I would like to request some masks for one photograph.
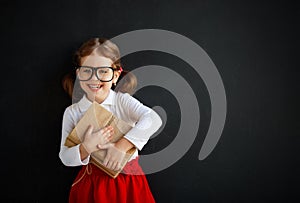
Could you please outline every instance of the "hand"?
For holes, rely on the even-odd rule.
[[[98,148],[101,149],[107,149],[107,153],[105,158],[103,162],[103,165],[107,167],[112,170],[116,171],[120,169],[121,168],[121,164],[125,156],[126,152],[125,152],[121,150],[116,147],[115,143],[108,143],[104,145],[98,145]]]
[[[93,126],[90,125],[87,130],[84,137],[84,141],[82,143],[83,146],[88,153],[89,154],[93,153],[95,151],[99,150],[97,146],[99,144],[104,145],[102,144],[107,144],[112,138],[113,133],[113,129],[111,126],[105,127],[95,132],[93,132]]]

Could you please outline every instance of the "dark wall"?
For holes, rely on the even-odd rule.
[[[1,107],[1,153],[2,157],[1,176],[2,187],[0,199],[9,202],[15,200],[19,202],[67,202],[69,188],[79,168],[66,168],[58,158],[62,117],[64,109],[72,103],[61,87],[61,80],[64,74],[72,69],[72,55],[81,43],[91,37],[100,36],[111,38],[123,33],[139,29],[162,29],[176,32],[191,39],[204,49],[216,65],[224,83],[227,99],[227,115],[225,127],[221,139],[212,153],[203,161],[198,161],[198,155],[209,126],[211,109],[209,95],[201,78],[191,74],[192,68],[181,60],[171,55],[150,51],[140,52],[126,56],[123,60],[125,69],[132,70],[141,66],[152,64],[166,66],[178,72],[189,82],[199,101],[201,116],[200,128],[196,140],[184,157],[170,167],[158,173],[147,175],[149,183],[157,202],[253,202],[290,201],[297,196],[299,188],[299,120],[297,116],[296,106],[299,98],[298,70],[296,60],[299,53],[296,44],[296,29],[299,25],[299,5],[286,1],[172,1],[133,1],[129,0],[117,1],[11,1],[5,0],[0,2],[1,12],[1,58],[2,70],[0,103]],[[162,149],[172,142],[177,133],[180,116],[176,100],[167,90],[157,87],[147,87],[137,92],[135,96],[149,106],[161,105],[165,110],[169,118],[161,134],[150,141],[141,153],[151,153]]]

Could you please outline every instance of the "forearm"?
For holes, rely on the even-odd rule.
[[[124,152],[126,152],[130,149],[134,147],[134,146],[130,141],[123,137],[124,138],[122,138],[118,141],[115,143],[115,147]]]
[[[151,112],[146,114],[142,116],[136,124],[124,137],[132,143],[137,147],[140,151],[143,147],[148,141],[151,136],[152,135],[157,131],[162,124],[162,121],[158,114],[152,110]]]
[[[64,113],[63,117],[62,130],[62,136],[59,157],[64,165],[69,166],[75,166],[84,165],[88,164],[89,159],[82,154],[81,155],[80,145],[72,146],[74,147],[69,147],[65,146],[66,139],[67,137],[75,126],[76,120],[76,118],[74,121],[74,119],[71,112],[71,108],[67,108]],[[85,160],[82,158],[86,158]]]
[[[88,164],[88,157],[87,157],[84,159],[81,158],[80,147],[80,145],[76,145],[76,146],[70,148],[63,146],[61,146],[61,149],[59,153],[59,156],[64,165],[69,166],[75,166],[84,165]]]

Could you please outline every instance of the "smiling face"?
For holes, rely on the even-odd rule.
[[[120,74],[118,71],[114,71],[114,76],[112,81],[106,82],[102,82],[97,78],[95,74],[94,73],[92,77],[90,80],[86,81],[80,81],[80,85],[83,90],[86,94],[87,98],[91,101],[97,101],[98,103],[102,103],[107,97],[111,88],[113,83],[116,83]],[[106,57],[97,55],[98,54],[91,54],[91,55],[84,57],[81,58],[81,66],[100,67],[104,66],[108,66],[111,67],[113,63],[114,62],[110,59]],[[78,68],[76,72],[78,75]]]

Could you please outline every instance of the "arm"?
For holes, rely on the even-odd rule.
[[[84,165],[88,164],[90,156],[86,154],[87,152],[82,148],[81,144],[69,148],[64,145],[65,142],[67,137],[71,131],[72,131],[75,126],[75,122],[72,116],[72,113],[70,109],[71,108],[67,108],[64,113],[63,117],[62,128],[62,135],[60,149],[59,156],[63,164],[67,166],[75,166]]]
[[[118,141],[115,143],[115,147],[124,152],[126,152],[130,149],[134,147],[134,144],[130,142],[130,141],[123,137],[124,138],[122,138]]]
[[[134,146],[141,150],[143,146],[147,143],[151,135],[158,130],[162,123],[160,117],[150,108],[145,106],[137,100],[128,94],[118,94],[119,97],[116,101],[116,113],[119,118],[130,123],[136,124],[134,126],[125,136],[115,143],[109,143],[105,145],[99,145],[98,147],[101,149],[107,149],[107,153],[105,158],[103,162],[104,165],[113,170],[117,170],[120,168],[120,164],[124,157],[126,152]]]
[[[124,110],[124,119],[136,124],[124,137],[124,139],[127,139],[129,143],[132,143],[137,149],[141,150],[148,141],[151,136],[159,129],[162,124],[162,120],[157,113],[148,107],[144,105],[136,99],[128,94],[123,94],[120,104]],[[117,145],[120,143],[116,143]],[[123,142],[122,140],[119,141]]]

